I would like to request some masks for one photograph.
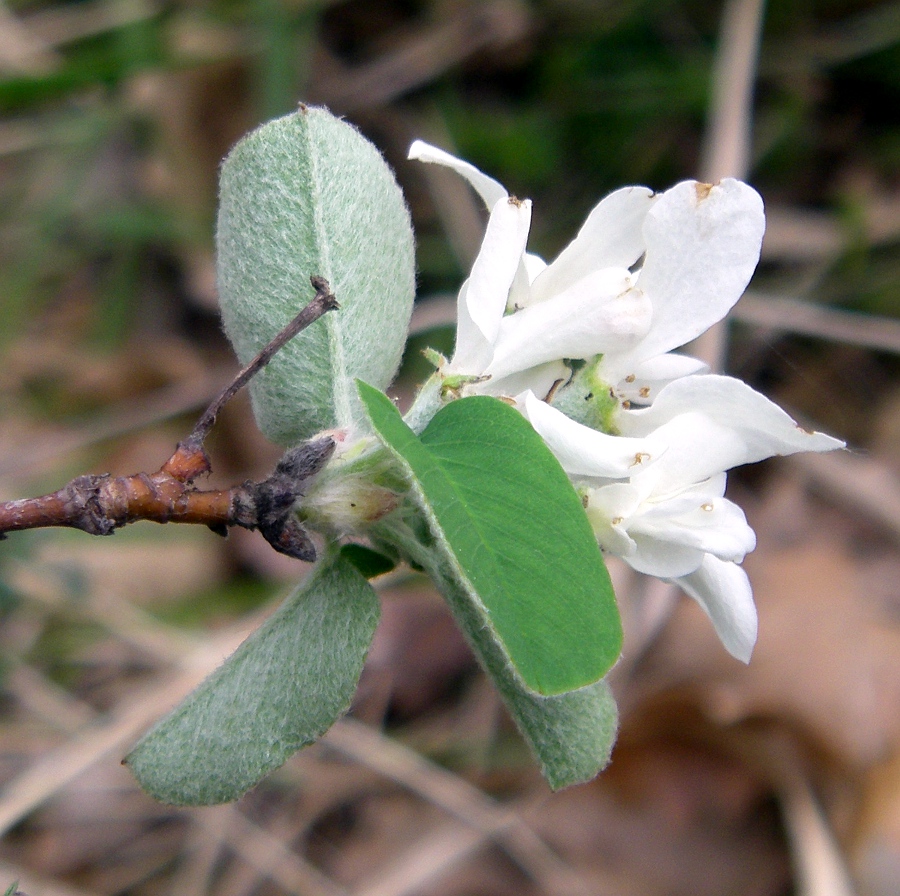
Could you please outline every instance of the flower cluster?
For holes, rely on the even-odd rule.
[[[473,186],[490,210],[486,233],[470,274],[460,290],[455,354],[438,372],[448,392],[511,397],[553,451],[579,491],[601,549],[621,557],[636,570],[677,583],[705,609],[728,652],[747,662],[756,640],[757,620],[749,580],[739,564],[755,546],[755,536],[739,507],[724,497],[727,469],[773,456],[841,448],[841,441],[801,428],[781,409],[738,379],[709,373],[701,361],[673,352],[723,318],[742,294],[758,262],[765,221],[761,198],[751,187],[730,178],[713,185],[686,181],[659,195],[644,187],[626,187],[607,196],[592,210],[575,239],[549,264],[526,251],[532,204],[509,195],[503,186],[471,165],[418,140],[410,148],[410,158],[451,167]]]

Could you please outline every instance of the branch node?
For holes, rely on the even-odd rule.
[[[92,535],[113,535],[117,525],[106,510],[101,495],[101,490],[112,479],[108,474],[98,474],[75,477],[63,491],[65,496],[63,510],[66,516],[72,519],[72,525]]]

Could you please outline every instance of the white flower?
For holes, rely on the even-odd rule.
[[[642,186],[612,192],[593,209],[577,236],[550,265],[526,251],[532,204],[510,197],[502,185],[465,162],[417,140],[409,157],[450,167],[470,182],[491,212],[482,246],[459,296],[456,353],[440,374],[468,390],[512,396],[576,484],[601,548],[622,558],[638,571],[676,582],[706,610],[729,653],[748,662],[757,635],[757,618],[749,581],[739,565],[756,542],[741,509],[724,497],[727,469],[778,454],[841,448],[840,441],[801,429],[784,411],[740,381],[728,377],[696,374],[707,370],[701,362],[672,352],[720,321],[740,297],[758,261],[765,220],[761,198],[750,187],[729,178],[713,186],[686,181],[657,196]]]
[[[602,549],[620,556],[636,570],[676,582],[704,608],[729,652],[747,663],[756,639],[757,623],[749,581],[738,565],[755,546],[755,537],[739,507],[724,498],[726,470],[775,455],[786,455],[802,451],[828,451],[844,444],[824,434],[804,430],[780,408],[739,380],[722,375],[680,377],[662,389],[651,407],[621,413],[622,437],[605,435],[580,424],[530,394],[520,397],[520,407],[584,494],[587,513]]]
[[[491,379],[478,385],[476,391],[514,395],[527,388],[543,396],[555,382],[571,377],[562,360],[587,360],[599,392],[615,388],[619,400],[651,399],[662,383],[704,369],[701,362],[668,353],[704,332],[727,313],[741,295],[757,263],[764,227],[762,202],[755,190],[729,178],[713,186],[686,181],[657,196],[645,187],[627,187],[610,194],[593,209],[576,237],[550,265],[525,252],[531,213],[531,202],[514,199],[500,184],[471,165],[417,140],[410,149],[409,157],[453,168],[477,190],[490,211],[485,237],[469,277],[460,291],[456,352],[445,373]]]

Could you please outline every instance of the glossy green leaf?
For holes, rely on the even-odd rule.
[[[526,688],[512,669],[505,654],[483,622],[483,618],[447,559],[425,551],[419,558],[445,598],[482,663],[494,681],[514,721],[533,752],[549,785],[555,790],[591,780],[608,764],[616,738],[618,726],[617,706],[606,680],[601,680],[580,689],[553,696],[541,696]]]
[[[385,389],[401,361],[414,294],[414,249],[409,215],[393,174],[374,146],[353,127],[323,109],[302,107],[298,112],[267,123],[242,139],[225,159],[220,176],[220,200],[216,238],[218,285],[225,331],[244,364],[312,299],[311,274],[326,277],[341,306],[295,337],[252,382],[250,387],[256,421],[269,439],[292,445],[324,429],[349,426],[362,416],[353,379],[358,376]]]
[[[456,577],[478,610],[482,624],[488,628],[527,688],[539,695],[555,695],[581,688],[601,679],[617,659],[621,648],[621,625],[609,577],[580,501],[562,468],[532,427],[517,411],[497,399],[479,396],[456,400],[439,411],[417,439],[386,395],[360,382],[360,395],[378,435],[407,469],[420,508],[429,521],[438,548],[447,554]]]
[[[349,708],[379,616],[379,598],[352,562],[338,552],[320,562],[306,581],[235,653],[139,742],[126,760],[143,789],[162,802],[185,805],[206,805],[235,800],[268,773],[285,762],[296,751],[317,739]]]

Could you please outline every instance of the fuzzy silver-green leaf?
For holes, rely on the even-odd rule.
[[[352,562],[338,552],[323,560],[292,596],[211,675],[138,743],[126,760],[143,789],[162,802],[185,805],[208,805],[236,799],[268,773],[285,762],[294,752],[319,738],[350,705],[379,616],[379,598]]]
[[[282,444],[294,444],[324,429],[349,426],[362,417],[354,383],[356,376],[385,389],[395,374],[402,355],[414,294],[414,244],[408,212],[393,174],[374,146],[350,125],[323,109],[302,107],[300,111],[260,126],[236,145],[222,165],[217,233],[217,271],[223,324],[242,364],[247,362],[313,297],[310,275],[326,277],[341,306],[294,338],[250,385],[256,422],[269,438]]]

